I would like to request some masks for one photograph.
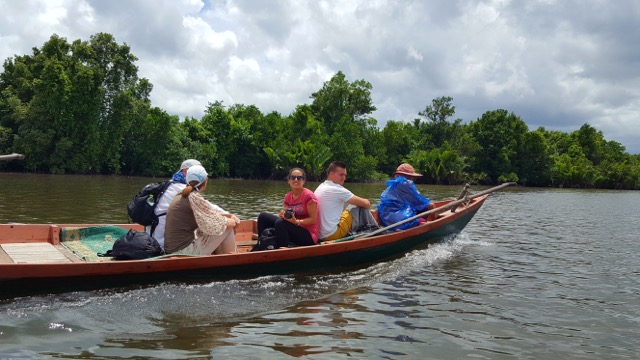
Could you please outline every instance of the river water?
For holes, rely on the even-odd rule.
[[[204,283],[169,283],[145,287],[23,297],[0,301],[0,359],[79,358],[147,358],[172,359],[221,358],[274,359],[293,358],[320,359],[359,358],[400,359],[636,359],[640,351],[640,192],[551,189],[508,188],[492,195],[460,235],[425,249],[412,251],[402,258],[354,270],[312,276],[296,275]],[[82,223],[126,222],[126,202],[150,179],[140,178],[0,174],[0,222],[45,223]],[[208,198],[243,218],[255,217],[261,210],[278,209],[288,185],[284,182],[213,180],[205,193]],[[462,187],[419,186],[420,192],[434,199],[457,196]],[[351,190],[376,202],[385,184],[346,184]]]

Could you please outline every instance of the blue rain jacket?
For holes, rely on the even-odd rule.
[[[427,210],[430,202],[430,200],[419,193],[413,181],[409,180],[401,176],[386,181],[387,187],[381,195],[381,201],[378,206],[379,217],[384,226],[388,226],[416,215]],[[393,230],[404,229],[408,229],[416,226],[420,223],[416,219],[393,228]]]

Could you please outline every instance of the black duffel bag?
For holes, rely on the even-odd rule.
[[[272,250],[277,248],[277,238],[275,235],[275,228],[265,228],[259,236],[258,240],[256,244],[252,249],[251,252],[257,251]]]
[[[138,232],[133,230],[129,230],[128,233],[117,239],[114,244],[112,249],[103,254],[97,254],[100,256],[109,257],[113,257],[117,260],[134,260],[143,259],[163,255],[164,251],[158,242],[151,236],[145,232]]]

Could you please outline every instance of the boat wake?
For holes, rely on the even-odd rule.
[[[104,330],[128,331],[132,333],[149,333],[168,326],[167,322],[187,326],[239,319],[280,311],[301,302],[326,297],[336,293],[370,287],[376,284],[387,282],[435,267],[453,259],[470,246],[490,246],[492,243],[472,241],[467,233],[463,232],[456,236],[431,245],[427,248],[415,250],[397,259],[351,270],[317,274],[300,274],[265,276],[251,279],[218,281],[195,284],[191,283],[171,282],[150,286],[134,288],[73,292],[69,293],[22,297],[0,303],[0,310],[15,320],[20,318],[31,319],[39,314],[47,318],[47,314],[65,314],[69,319],[80,318],[76,323],[94,323]],[[61,326],[57,316],[49,322],[51,331],[73,331],[73,326],[67,322]],[[123,329],[124,324],[132,324],[129,329]]]

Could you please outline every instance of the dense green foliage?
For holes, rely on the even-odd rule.
[[[442,184],[516,182],[522,185],[628,189],[640,189],[640,155],[629,155],[620,143],[605,140],[604,135],[588,124],[570,134],[541,128],[531,131],[520,117],[503,109],[487,111],[476,120],[463,125],[462,119],[451,120],[456,113],[450,96],[433,99],[412,123],[391,119],[381,130],[371,115],[376,109],[371,98],[372,85],[364,80],[348,81],[342,71],[336,74],[311,96],[311,104],[300,105],[287,116],[276,113],[263,114],[256,106],[239,104],[227,106],[218,100],[209,103],[202,118],[179,118],[151,105],[149,98],[153,84],[137,75],[136,59],[127,45],[118,45],[110,34],[99,33],[85,41],[76,40],[72,44],[54,34],[41,48],[33,48],[33,54],[6,59],[0,78],[0,155],[15,152],[27,155],[23,162],[0,163],[1,170],[64,174],[105,174],[167,176],[174,172],[181,161],[191,157],[201,160],[212,176],[247,178],[282,178],[291,166],[303,167],[312,179],[321,179],[326,165],[333,159],[346,161],[351,181],[379,180],[388,177],[401,162],[407,161],[424,174],[423,182]]]

